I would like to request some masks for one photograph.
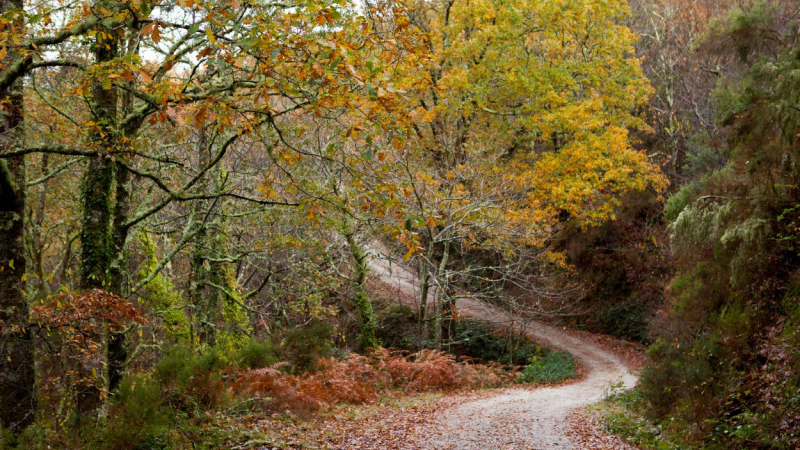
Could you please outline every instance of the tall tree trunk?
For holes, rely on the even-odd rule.
[[[355,292],[353,298],[354,305],[359,316],[361,336],[360,345],[362,349],[377,348],[379,344],[376,334],[377,330],[377,323],[374,316],[372,304],[365,289],[368,267],[368,256],[361,247],[357,241],[354,231],[351,231],[348,226],[344,233],[355,265],[355,278],[353,281]]]
[[[20,430],[32,422],[35,415],[34,374],[34,347],[32,335],[28,326],[28,306],[23,291],[23,276],[26,272],[26,264],[24,242],[25,190],[26,181],[24,156],[0,159],[0,427],[14,431]],[[18,79],[10,88],[0,94],[0,101],[3,106],[0,116],[0,152],[5,152],[18,147],[22,143],[24,119],[22,79]],[[20,11],[19,21],[12,24],[21,33],[24,26],[21,0],[0,0],[0,13],[4,14],[14,10]],[[20,56],[9,45],[5,63]]]
[[[195,220],[200,228],[194,240],[192,259],[192,275],[190,287],[190,297],[195,310],[195,319],[197,332],[200,344],[211,346],[216,345],[216,319],[218,307],[216,292],[209,292],[208,285],[212,270],[211,264],[208,260],[210,241],[205,216],[211,214],[212,203],[207,200],[196,200],[193,204],[190,220]],[[202,126],[199,131],[199,137],[197,145],[197,170],[201,170],[210,160],[206,127]],[[205,178],[197,183],[197,188],[205,193],[209,189],[210,182]]]
[[[31,208],[27,208],[26,217],[26,240],[28,268],[28,277],[25,289],[31,301],[47,298],[50,293],[50,285],[44,272],[44,254],[43,231],[45,223],[45,212],[48,196],[48,182],[44,181],[38,187],[38,198],[36,202],[37,206],[35,211]],[[50,155],[44,152],[41,157],[41,173],[44,177],[48,173]],[[32,192],[27,192],[28,196]]]
[[[123,225],[127,219],[130,199],[130,176],[128,171],[118,166],[114,171],[116,176],[115,183],[115,199],[114,216],[111,237],[111,253],[113,258],[110,269],[110,282],[109,289],[112,293],[122,296],[127,296],[127,272],[125,268],[125,249],[129,229]],[[109,334],[107,353],[109,376],[109,390],[113,391],[118,387],[127,362],[127,340],[124,332],[114,332]]]
[[[115,149],[119,142],[116,126],[118,97],[115,88],[104,89],[101,80],[94,80],[92,84],[93,115],[98,127],[90,136],[98,154],[89,158],[88,167],[83,181],[82,200],[83,211],[81,237],[81,256],[82,266],[80,286],[82,290],[98,289],[109,289],[110,272],[113,260],[112,237],[113,190],[115,173],[113,161],[103,153]],[[81,417],[92,417],[102,404],[101,391],[95,383],[82,383],[78,390],[77,408]],[[103,64],[117,58],[118,44],[115,31],[98,32],[93,50],[96,64]],[[87,356],[80,370],[82,379],[90,379],[104,373],[103,367],[104,351],[97,355]],[[90,337],[102,342],[105,338],[104,335]]]
[[[110,275],[110,292],[123,297],[130,295],[128,281],[125,250],[127,244],[130,228],[125,225],[128,220],[131,207],[131,176],[129,171],[119,164],[115,164],[115,201],[111,237],[111,243],[112,261]],[[107,354],[109,371],[109,390],[113,391],[119,386],[128,357],[127,335],[123,332],[114,332],[109,335]],[[122,131],[125,145],[132,146],[134,138],[138,132],[142,121],[131,121]],[[129,55],[138,54],[138,30],[133,29],[129,34],[125,51]],[[127,91],[122,95],[121,104],[121,109],[123,117],[133,112],[133,95]]]

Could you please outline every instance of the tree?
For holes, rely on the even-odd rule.
[[[421,304],[427,302],[428,280],[433,280],[444,317],[451,316],[457,291],[450,282],[458,278],[451,252],[469,249],[495,253],[513,262],[516,248],[532,247],[544,249],[533,253],[539,262],[559,264],[561,257],[544,250],[565,220],[588,228],[611,218],[625,192],[663,187],[665,182],[643,153],[632,148],[628,130],[645,126],[637,112],[647,99],[649,88],[636,59],[631,58],[635,35],[621,23],[629,13],[624,2],[550,1],[512,2],[421,2],[416,4],[413,22],[430,35],[430,47],[437,60],[426,69],[430,86],[417,97],[418,106],[414,114],[414,143],[421,151],[405,155],[410,213],[407,227],[418,243],[417,256],[422,269]],[[508,281],[500,269],[490,276],[483,267],[482,273],[462,276]],[[450,332],[449,319],[445,319],[445,335]]]
[[[649,151],[652,160],[661,166],[676,187],[680,181],[690,179],[709,167],[721,167],[725,161],[721,150],[726,136],[724,128],[719,126],[715,119],[715,109],[711,93],[718,79],[736,64],[727,52],[714,53],[697,50],[709,23],[725,14],[736,2],[729,0],[686,1],[682,0],[636,0],[631,2],[632,13],[626,22],[640,38],[636,43],[636,54],[641,58],[643,70],[655,90],[644,112],[651,131],[640,136]]]
[[[26,188],[25,158],[23,154],[5,159],[0,159],[0,427],[17,432],[34,421],[36,403],[34,392],[34,344],[28,321],[28,303],[23,289],[26,270],[26,259],[24,249],[24,227]],[[0,88],[0,155],[20,148],[24,143],[24,113],[22,80],[18,79]],[[14,33],[24,33],[24,19],[22,1],[11,0],[0,2],[1,22]],[[12,41],[3,40],[3,66],[20,57],[19,51],[15,49]]]

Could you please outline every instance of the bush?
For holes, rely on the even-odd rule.
[[[169,427],[171,423],[171,415],[165,405],[160,386],[157,382],[146,376],[134,375],[123,379],[118,389],[110,401],[110,415],[104,438],[105,447],[109,449],[151,449],[164,448],[155,444],[160,441],[163,430]]]
[[[566,352],[558,351],[554,351],[549,353],[543,357],[534,359],[530,364],[523,369],[520,381],[527,383],[558,383],[577,376],[576,366],[576,362],[573,356]]]
[[[377,364],[378,368],[389,375],[392,385],[407,391],[451,390],[480,388],[497,386],[513,381],[516,375],[498,364],[485,365],[481,364],[470,364],[465,361],[457,362],[454,356],[438,350],[423,350],[417,353],[408,355],[404,352],[391,352],[382,348],[377,354],[379,359]]]
[[[427,348],[433,346],[432,342],[422,341],[420,333],[420,326],[417,315],[411,307],[393,303],[386,308],[376,310],[376,317],[379,324],[376,335],[386,348],[391,348],[407,350],[417,350],[421,348]]]
[[[225,396],[225,387],[221,375],[230,365],[229,361],[215,348],[209,348],[198,354],[188,346],[180,345],[167,350],[162,360],[157,363],[153,372],[153,378],[160,386],[164,395],[172,408],[188,412],[212,409],[220,406]]]
[[[250,369],[256,369],[268,367],[280,361],[274,350],[272,341],[268,338],[262,341],[254,339],[247,340],[242,347],[238,350],[237,361],[244,367]]]
[[[701,189],[697,183],[690,183],[685,185],[679,190],[669,197],[664,207],[665,217],[669,223],[675,221],[680,214],[692,200],[697,197]]]
[[[332,356],[334,351],[332,343],[333,339],[333,328],[331,324],[326,322],[316,322],[307,326],[293,329],[283,339],[278,353],[282,361],[288,362],[292,373],[296,374],[318,370],[318,361],[325,358]]]
[[[0,427],[0,449],[13,449],[36,450],[43,450],[51,448],[47,429],[43,428],[39,423],[34,422],[25,428],[21,433],[15,434],[11,433]]]
[[[465,356],[482,360],[499,362],[505,364],[522,364],[533,358],[543,355],[542,349],[523,335],[515,334],[503,336],[477,321],[469,319],[457,322],[455,341],[453,352],[460,356]]]
[[[115,449],[158,450],[171,448],[176,438],[173,430],[176,423],[186,422],[205,417],[207,413],[223,406],[227,398],[227,387],[222,375],[231,372],[230,362],[217,348],[209,348],[199,352],[186,345],[178,345],[166,350],[161,360],[156,363],[152,372],[147,374],[135,374],[125,377],[109,401],[109,419],[101,437],[102,448]]]
[[[652,313],[650,304],[647,300],[634,293],[620,301],[610,301],[599,306],[593,320],[595,327],[612,336],[624,339],[640,342],[647,342],[649,331],[649,320]]]

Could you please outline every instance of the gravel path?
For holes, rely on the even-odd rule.
[[[502,389],[495,395],[459,405],[445,411],[432,430],[421,438],[420,447],[432,449],[521,450],[580,449],[581,447],[569,433],[569,417],[580,408],[599,401],[612,386],[629,390],[638,380],[616,355],[594,344],[559,329],[529,320],[524,322],[500,309],[471,298],[457,300],[458,315],[471,317],[495,327],[522,329],[532,338],[571,353],[581,364],[586,373],[584,378],[571,384],[535,389]],[[419,293],[416,276],[399,263],[390,261],[386,251],[376,244],[371,249],[374,256],[370,263],[371,274],[383,284],[397,291],[399,300],[406,303],[414,302]]]

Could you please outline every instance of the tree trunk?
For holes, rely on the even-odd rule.
[[[24,240],[25,188],[26,182],[24,156],[0,160],[0,427],[16,432],[33,422],[36,406],[34,392],[34,344],[28,324],[28,306],[23,291],[23,276],[26,272]],[[0,93],[0,101],[5,107],[0,113],[0,153],[19,147],[23,138],[24,114],[22,80],[18,79],[8,90]],[[23,5],[21,0],[1,0],[0,13],[5,14],[13,10],[22,11]],[[5,63],[19,56],[9,45]],[[20,21],[11,24],[21,32],[23,25],[20,12]]]
[[[439,338],[439,344],[440,348],[449,347],[453,337],[455,304],[449,288],[449,283],[447,271],[447,265],[449,261],[450,251],[450,243],[446,241],[443,245],[443,251],[439,266],[437,270],[437,279],[441,281],[441,286],[437,289],[436,294],[438,299],[436,303],[441,306],[441,312]]]
[[[109,290],[113,293],[124,297],[128,296],[127,271],[125,267],[125,247],[127,242],[129,229],[123,225],[127,222],[130,198],[130,173],[122,167],[117,166],[114,171],[116,176],[115,183],[115,202],[111,241],[112,262],[110,269],[110,283]],[[107,353],[109,376],[109,390],[113,391],[119,386],[128,358],[127,340],[124,332],[115,332],[109,334]]]
[[[420,340],[419,344],[420,350],[424,340],[426,340],[428,336],[428,328],[426,324],[427,317],[428,299],[430,287],[430,272],[425,260],[420,259],[419,275],[420,283],[420,298],[419,319],[418,323]]]
[[[89,158],[87,170],[83,180],[82,201],[83,211],[81,237],[81,256],[82,266],[80,288],[83,290],[98,289],[110,289],[110,276],[113,259],[112,228],[114,172],[114,163],[104,153],[115,149],[119,142],[116,126],[118,97],[115,88],[104,89],[100,79],[92,82],[93,117],[98,124],[96,129],[91,132],[90,137],[98,154]],[[102,393],[96,383],[82,383],[78,388],[77,406],[80,417],[93,417],[102,403]],[[93,51],[96,64],[102,64],[113,60],[117,56],[118,44],[115,31],[98,33]],[[103,374],[104,350],[98,355],[87,355],[79,370],[82,379],[88,380]],[[101,342],[101,348],[106,348],[102,343],[106,336],[101,335],[89,337]]]
[[[110,292],[126,298],[130,295],[125,251],[129,235],[130,228],[125,225],[128,220],[131,207],[131,176],[129,171],[119,164],[115,164],[115,204],[113,214],[111,241],[112,261],[110,275]],[[126,334],[122,332],[110,333],[107,353],[109,372],[109,390],[113,391],[119,386],[128,358],[128,346]],[[141,121],[128,124],[122,131],[125,145],[132,146],[133,140],[139,129]],[[138,54],[138,30],[133,29],[129,34],[126,51],[127,55]],[[129,92],[125,92],[122,96],[121,104],[122,116],[129,114],[133,111],[133,95]]]
[[[359,316],[361,336],[360,345],[362,349],[375,348],[379,348],[379,343],[376,335],[377,329],[377,323],[375,319],[372,305],[365,288],[368,266],[367,255],[360,246],[355,237],[354,232],[346,230],[345,235],[355,266],[355,278],[353,281],[355,292],[353,299],[354,305]]]
[[[196,200],[193,204],[190,219],[197,221],[200,228],[194,240],[192,259],[192,274],[190,288],[191,302],[195,309],[195,319],[198,337],[201,345],[212,346],[216,344],[216,320],[218,309],[217,292],[209,292],[208,286],[213,272],[212,263],[208,260],[211,242],[209,237],[206,216],[211,214],[212,203],[207,200]],[[210,161],[206,126],[202,126],[199,131],[199,137],[197,145],[197,171],[202,170]],[[206,193],[211,183],[205,178],[197,183],[198,190]]]

